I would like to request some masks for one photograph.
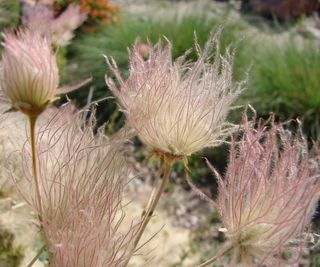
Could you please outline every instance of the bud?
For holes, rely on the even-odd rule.
[[[4,34],[4,42],[3,44],[4,50],[2,58],[1,83],[2,90],[11,102],[12,108],[19,110],[29,115],[39,115],[55,97],[59,81],[58,69],[55,56],[52,52],[50,42],[36,33],[28,31],[19,31],[17,34],[11,33]]]

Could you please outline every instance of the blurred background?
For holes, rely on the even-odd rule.
[[[91,83],[67,96],[80,108],[92,101],[99,101],[97,108],[97,118],[99,126],[107,122],[106,133],[111,135],[121,128],[124,122],[124,116],[120,111],[115,99],[101,100],[112,95],[104,82],[104,75],[109,72],[103,55],[113,57],[124,75],[128,75],[128,51],[136,42],[139,46],[141,54],[147,56],[148,42],[154,44],[165,36],[173,43],[173,57],[177,58],[193,47],[195,32],[200,46],[205,43],[211,31],[223,27],[220,43],[223,54],[228,49],[236,49],[233,78],[235,83],[246,80],[246,90],[234,105],[240,107],[230,113],[229,120],[234,123],[239,123],[245,106],[249,103],[254,107],[259,117],[266,118],[274,112],[277,120],[286,121],[299,119],[310,144],[320,139],[320,3],[316,0],[209,0],[203,1],[193,0],[59,0],[53,1],[37,0],[1,0],[0,5],[0,30],[4,31],[21,25],[34,27],[41,31],[40,25],[51,27],[56,41],[55,45],[60,71],[62,85],[73,83],[90,77],[94,78]],[[190,176],[193,182],[208,195],[214,198],[217,190],[214,176],[205,164],[205,156],[223,174],[228,160],[228,145],[223,145],[216,148],[206,150],[189,158],[189,174],[185,173],[183,164],[176,164],[169,187],[166,192],[156,219],[149,232],[157,232],[165,222],[166,226],[159,235],[158,241],[147,246],[155,249],[154,254],[155,260],[147,266],[187,266],[209,257],[224,240],[223,234],[217,230],[220,226],[218,212],[191,190],[186,181],[186,175]],[[131,195],[139,198],[132,212],[139,214],[141,207],[145,202],[158,175],[158,162],[151,157],[149,152],[137,139],[130,145],[130,162],[140,176],[130,186]],[[23,256],[37,249],[37,234],[33,232],[20,240],[16,230],[0,230],[0,267],[20,266]],[[10,210],[15,196],[0,188],[0,213]],[[314,250],[309,257],[311,266],[320,266],[320,251]],[[147,262],[147,257],[138,257],[134,266],[141,266]],[[314,218],[314,232],[320,233],[318,218]],[[297,123],[293,122],[287,124],[293,132],[297,129]],[[22,212],[14,211],[19,215],[11,215],[14,221]],[[193,60],[197,57],[191,52],[188,59]],[[66,98],[60,98],[58,105],[66,101]],[[70,10],[72,5],[77,5],[76,11]],[[36,240],[31,245],[25,240]],[[44,254],[41,260],[45,262],[46,257]],[[8,221],[7,217],[2,221]]]

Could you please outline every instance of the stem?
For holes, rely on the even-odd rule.
[[[45,246],[42,246],[38,253],[36,255],[32,260],[27,266],[28,267],[34,266],[33,265],[37,260],[40,256],[44,250],[45,248]]]
[[[41,224],[42,222],[42,208],[41,199],[40,188],[38,178],[37,163],[37,159],[35,135],[35,128],[37,117],[38,116],[33,116],[31,115],[27,117],[29,117],[30,131],[31,146],[32,160],[32,167],[34,180],[35,184],[36,192],[36,201],[38,202],[39,214],[39,218]]]
[[[164,191],[167,184],[168,184],[170,173],[171,167],[172,166],[164,162],[164,172],[162,181],[158,190],[154,196],[151,195],[152,200],[150,205],[147,209],[144,215],[144,219],[141,225],[136,238],[134,242],[134,250],[135,250],[146,228],[146,227],[150,220],[155,210],[161,196]]]
[[[44,232],[43,232],[42,207],[40,189],[38,174],[37,164],[37,160],[36,139],[36,135],[35,128],[38,115],[28,115],[30,128],[31,149],[32,159],[32,169],[36,192],[36,200],[38,207],[38,217],[40,224],[40,230],[43,234],[43,237],[45,241],[45,245],[42,247],[38,253],[29,264],[27,267],[31,267],[36,261],[47,246],[49,246],[49,243]]]
[[[234,247],[233,243],[229,242],[227,243],[219,249],[213,257],[205,262],[201,264],[196,266],[197,267],[203,267],[208,266],[215,262],[218,258],[222,257],[223,255],[227,253]]]
[[[137,235],[134,241],[133,245],[132,252],[135,252],[138,244],[150,220],[156,208],[161,196],[165,189],[167,184],[168,184],[171,168],[171,164],[165,163],[164,162],[163,171],[163,178],[161,183],[157,191],[153,191],[150,197],[147,205],[145,209],[142,214],[143,220],[141,225],[138,230]],[[129,263],[130,257],[124,265],[125,267]]]

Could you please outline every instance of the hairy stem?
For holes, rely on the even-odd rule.
[[[212,258],[199,265],[195,266],[198,267],[203,267],[208,266],[215,262],[218,259],[227,253],[234,247],[233,243],[229,242],[228,241],[225,245],[220,248]]]
[[[150,221],[159,201],[161,196],[165,189],[168,183],[171,169],[171,164],[165,163],[163,165],[163,176],[162,181],[159,187],[156,191],[153,191],[148,202],[148,204],[142,214],[142,218],[143,220],[141,225],[138,230],[137,235],[134,241],[132,251],[135,252],[141,238],[149,222]],[[128,260],[124,266],[127,266],[129,260]]]
[[[30,131],[31,146],[32,160],[32,168],[34,181],[35,185],[36,193],[36,200],[38,205],[39,213],[39,218],[41,224],[42,222],[42,208],[41,199],[39,182],[38,178],[37,163],[36,143],[36,137],[35,128],[36,124],[37,116],[27,116],[29,117]]]

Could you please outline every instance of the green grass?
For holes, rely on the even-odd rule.
[[[320,137],[320,58],[320,47],[318,42],[307,39],[302,40],[296,38],[292,38],[279,45],[272,43],[260,43],[260,51],[255,56],[253,66],[250,75],[249,89],[247,92],[248,101],[250,101],[261,115],[266,115],[271,112],[275,112],[280,120],[294,119],[298,117],[304,122],[304,129],[310,138],[316,139]]]
[[[20,8],[19,0],[5,1],[7,0],[0,0],[0,32],[2,32],[6,30],[10,30],[14,28],[18,25]],[[1,44],[0,47],[0,55],[1,55],[3,48]],[[0,43],[1,41],[2,43],[3,39],[2,33],[0,36]]]
[[[9,27],[13,27],[17,26],[18,22],[20,7],[19,0],[14,0],[8,1],[0,0],[0,31],[4,30],[4,28]]]

